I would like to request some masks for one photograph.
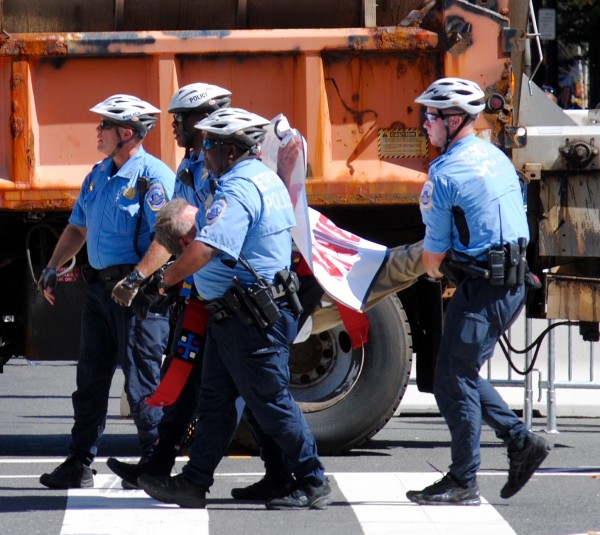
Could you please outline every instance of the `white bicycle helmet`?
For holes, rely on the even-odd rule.
[[[204,83],[192,83],[182,87],[173,95],[168,108],[168,113],[183,113],[195,111],[205,111],[210,113],[221,108],[228,107],[231,101],[231,92],[218,86]]]
[[[464,111],[467,114],[474,117],[483,110],[485,106],[484,99],[485,95],[478,84],[471,81],[458,78],[442,78],[432,83],[419,97],[415,99],[415,102],[423,105],[442,110],[452,109]]]
[[[134,96],[123,94],[119,94],[109,97],[89,110],[124,126],[130,126],[136,130],[142,139],[155,126],[158,119],[155,115],[160,113],[160,110],[148,103]]]
[[[242,146],[251,149],[261,142],[266,134],[266,127],[270,121],[258,115],[239,108],[224,108],[214,112],[203,120],[195,124],[195,128],[204,131]]]

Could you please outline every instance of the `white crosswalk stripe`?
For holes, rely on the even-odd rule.
[[[439,479],[440,475],[436,473],[337,473],[335,477],[335,481],[356,514],[365,535],[443,535],[516,535],[509,525],[483,497],[481,506],[419,506],[411,503],[405,496],[407,491],[421,489]]]
[[[173,505],[162,504],[153,500],[142,490],[122,490],[120,478],[113,475],[95,475],[94,480],[95,487],[90,489],[75,489],[69,490],[67,503],[61,535],[110,535],[123,534],[164,535],[172,530],[174,525],[182,533],[194,533],[194,535],[208,535],[208,509],[183,509]]]
[[[468,535],[516,535],[497,511],[484,498],[480,507],[450,506],[420,506],[410,503],[405,496],[407,490],[422,488],[432,483],[439,475],[435,473],[329,473],[329,478],[334,480],[359,522],[364,535]],[[160,503],[150,498],[142,491],[123,490],[119,478],[113,475],[96,475],[94,488],[69,490],[65,515],[61,535],[103,535],[124,534],[163,535],[177,526],[177,532],[198,535],[209,535],[210,500],[207,509],[186,509]],[[234,479],[231,475],[221,474],[216,476]]]

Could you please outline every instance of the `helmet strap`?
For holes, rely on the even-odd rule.
[[[193,146],[192,141],[194,133],[190,134],[185,126],[183,128],[183,133],[185,141],[185,145],[186,155],[188,155],[190,150],[194,147]]]
[[[116,155],[124,145],[130,142],[135,136],[140,137],[138,131],[132,128],[134,132],[134,134],[127,140],[123,140],[120,133],[118,125],[116,128],[116,132],[118,140],[116,147],[108,157],[113,159]]]
[[[219,167],[219,174],[216,176],[220,177],[240,162],[246,159],[253,158],[256,156],[251,152],[251,149],[246,149],[238,155],[238,157],[234,160],[231,163],[225,170],[223,164],[223,156],[221,150],[219,153],[218,159]],[[234,143],[229,143],[242,151],[243,149],[238,145]]]
[[[450,145],[459,133],[466,125],[472,118],[467,114],[452,114],[455,115],[460,115],[464,118],[458,128],[452,133],[450,131],[450,127],[448,123],[448,117],[450,116],[445,116],[442,110],[439,110],[439,114],[442,120],[446,130],[446,141],[442,150],[442,153],[445,153],[448,149]]]
[[[116,129],[118,140],[117,144],[115,148],[109,156],[109,158],[114,158],[123,146],[125,142],[122,140],[118,127]]]

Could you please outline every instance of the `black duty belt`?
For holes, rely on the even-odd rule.
[[[218,322],[231,317],[235,315],[236,313],[227,302],[224,298],[217,298],[206,302],[206,309],[211,319]],[[280,302],[287,298],[285,285],[281,283],[271,285],[268,290],[276,303]]]
[[[83,278],[88,283],[118,281],[127,276],[133,269],[136,266],[132,264],[119,264],[98,270],[88,265],[84,266],[82,269]]]

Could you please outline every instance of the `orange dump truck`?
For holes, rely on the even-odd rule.
[[[435,78],[457,75],[478,82],[488,93],[500,95],[498,113],[482,115],[477,124],[480,134],[513,153],[529,184],[532,229],[531,262],[538,272],[600,255],[597,211],[592,223],[574,207],[584,193],[571,196],[565,180],[598,189],[598,156],[591,135],[574,148],[571,141],[582,126],[555,109],[558,124],[572,125],[572,135],[553,133],[552,155],[529,157],[527,138],[543,153],[546,133],[519,125],[520,94],[530,98],[526,111],[532,112],[542,94],[534,85],[534,95],[522,77],[532,32],[527,0],[222,0],[198,3],[191,0],[96,0],[92,2],[69,0],[6,0],[0,4],[0,73],[4,90],[0,96],[0,365],[16,354],[32,359],[71,359],[77,356],[79,313],[84,291],[78,268],[86,259],[78,257],[76,267],[61,280],[56,308],[49,307],[34,290],[34,282],[51,253],[87,173],[100,156],[95,149],[96,116],[87,110],[112,93],[132,93],[165,110],[174,92],[183,85],[199,81],[217,84],[233,91],[233,104],[271,118],[283,112],[308,141],[308,175],[306,183],[309,202],[340,226],[387,246],[416,241],[424,234],[417,202],[430,160],[438,154],[422,132],[422,110],[412,102]],[[390,418],[406,390],[414,353],[424,367],[435,350],[441,327],[441,292],[419,284],[369,310],[370,338],[361,349],[353,350],[342,324],[318,333],[295,347],[290,364],[293,388],[324,453],[352,449],[376,433]],[[532,313],[539,317],[568,317],[592,323],[599,321],[597,303],[579,304],[582,294],[598,295],[598,281],[588,263],[585,283],[577,266],[566,276],[553,269],[548,286],[533,301]],[[174,169],[182,156],[173,139],[169,115],[165,112],[144,145]],[[571,239],[583,230],[590,242]],[[581,153],[593,152],[588,162],[582,166]],[[548,308],[547,297],[557,302]]]

